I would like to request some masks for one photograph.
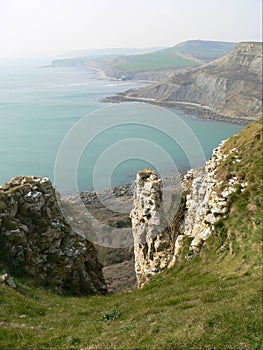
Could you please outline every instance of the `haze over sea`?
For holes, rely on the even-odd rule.
[[[36,68],[32,66],[19,67],[2,65],[0,69],[0,184],[2,184],[17,175],[34,175],[54,179],[54,168],[58,151],[65,136],[75,124],[85,116],[93,112],[92,123],[103,123],[103,119],[117,118],[120,125],[112,128],[97,135],[80,157],[80,161],[77,171],[78,187],[80,191],[93,189],[93,170],[97,160],[109,146],[123,140],[138,138],[148,140],[158,145],[169,154],[176,164],[178,170],[184,170],[190,167],[189,162],[178,145],[166,135],[159,130],[138,124],[121,124],[124,117],[126,122],[135,113],[140,116],[142,123],[147,116],[152,115],[161,121],[166,110],[143,104],[126,103],[119,106],[108,106],[99,101],[103,98],[128,89],[142,86],[146,84],[134,82],[116,81],[105,79],[99,79],[96,72],[87,70],[69,69]],[[203,120],[174,109],[172,112],[189,126],[198,139],[205,153],[207,160],[211,155],[212,151],[220,141],[238,132],[243,126],[235,124],[210,120]],[[143,160],[137,158],[121,161],[112,171],[110,184],[114,186],[127,183],[135,179],[137,171],[147,166],[155,165]],[[100,167],[100,173],[95,175],[103,179],[109,171],[109,158],[104,167]],[[169,173],[170,169],[165,159],[159,159],[163,172]],[[119,151],[123,152],[123,148],[114,147],[114,158]],[[176,117],[175,122],[167,127],[176,130]],[[201,156],[197,163],[203,166],[204,160]],[[71,192],[71,188],[64,187],[64,192]],[[105,187],[102,180],[101,190]],[[193,148],[193,157],[199,157],[194,154]]]

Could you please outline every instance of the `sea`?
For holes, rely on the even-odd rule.
[[[137,172],[147,167],[153,168],[162,176],[168,176],[195,167],[204,165],[205,161],[211,157],[212,151],[223,140],[240,131],[245,125],[204,119],[175,108],[165,108],[143,103],[133,103],[108,104],[101,101],[106,97],[132,89],[144,87],[147,83],[115,80],[102,77],[98,72],[84,69],[40,67],[35,63],[25,62],[21,64],[0,64],[0,183],[2,184],[16,176],[37,176],[50,178],[59,191],[69,194],[80,191],[100,191],[106,188],[133,182]]]

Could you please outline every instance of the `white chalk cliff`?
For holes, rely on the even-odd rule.
[[[215,232],[214,225],[219,219],[224,217],[228,214],[229,208],[229,195],[237,190],[238,186],[243,191],[247,184],[234,175],[229,178],[227,184],[217,178],[216,173],[219,165],[229,157],[234,158],[233,162],[241,162],[238,153],[238,149],[232,148],[227,154],[221,151],[224,141],[213,152],[212,158],[206,162],[205,168],[191,169],[184,177],[182,183],[183,190],[180,201],[180,205],[171,223],[169,223],[165,229],[160,230],[164,221],[164,213],[162,207],[162,198],[161,181],[154,172],[149,169],[139,172],[135,184],[134,207],[131,213],[132,227],[134,239],[135,269],[139,288],[142,287],[149,279],[153,275],[176,263],[177,259],[181,253],[187,238],[191,240],[188,258],[195,254],[199,253],[204,242]]]

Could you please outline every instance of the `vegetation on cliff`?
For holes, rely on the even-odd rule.
[[[234,174],[241,177],[248,182],[248,186],[232,194],[229,215],[216,224],[216,233],[207,240],[199,256],[193,256],[191,260],[185,258],[189,253],[187,246],[177,264],[168,270],[154,277],[151,282],[142,289],[117,295],[103,296],[76,297],[69,295],[58,295],[51,290],[35,287],[33,283],[24,279],[16,279],[17,289],[0,285],[0,347],[6,349],[37,348],[68,349],[72,348],[100,349],[104,348],[179,349],[260,349],[262,345],[262,302],[261,298],[262,286],[262,239],[261,235],[262,225],[261,189],[262,169],[262,127],[260,120],[247,127],[239,134],[231,138],[224,145],[225,150],[237,148],[239,162],[235,161],[235,155],[226,159],[217,173],[218,181],[224,181]]]
[[[237,149],[238,158],[242,161],[236,161],[237,155],[233,154],[232,156],[227,158],[217,171],[217,178],[224,182],[219,186],[223,186],[230,176],[235,176],[249,185],[246,188],[238,187],[236,192],[230,195],[231,206],[230,215],[216,223],[218,237],[224,242],[224,249],[229,250],[234,254],[243,252],[243,263],[251,265],[260,263],[262,248],[262,175],[262,119],[245,128],[241,133],[231,137],[227,143],[223,146],[223,150],[226,154],[231,149]]]

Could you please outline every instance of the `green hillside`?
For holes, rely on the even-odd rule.
[[[201,64],[221,57],[229,53],[235,45],[234,43],[210,41],[194,40],[181,43],[173,47],[147,54],[119,57],[114,60],[111,68],[119,70],[126,74],[136,71],[153,70],[169,68],[173,68],[177,69],[182,68],[189,68],[197,66]]]
[[[236,45],[236,43],[230,42],[209,41],[201,40],[190,40],[181,43],[175,46],[174,49],[177,52],[191,56],[201,60],[205,62],[208,62],[216,59],[228,54]]]
[[[179,68],[194,67],[200,65],[190,58],[186,58],[179,55],[172,49],[166,49],[168,50],[163,50],[152,53],[141,55],[137,55],[125,57],[117,58],[113,63],[113,68],[120,70],[124,73],[128,73],[136,71],[151,70],[170,68]]]
[[[144,54],[128,55],[108,55],[100,56],[80,57],[54,60],[51,65],[54,67],[96,67],[106,71],[109,76],[114,76],[119,78],[121,75],[125,75],[136,72],[156,70],[169,69],[193,68],[207,62],[223,56],[229,53],[235,45],[235,43],[211,41],[193,40],[189,40],[169,48],[156,51]]]
[[[228,157],[218,171],[218,179],[225,181],[230,173],[242,178],[249,183],[244,191],[238,190],[231,198],[230,216],[217,223],[216,235],[207,240],[200,256],[194,257],[189,262],[183,258],[188,252],[187,247],[177,265],[152,279],[151,283],[143,289],[118,295],[80,297],[69,295],[59,295],[50,290],[37,287],[27,280],[15,279],[19,287],[15,290],[0,285],[0,349],[7,349],[140,349],[238,349],[262,349],[262,302],[261,298],[262,288],[262,209],[261,204],[262,194],[261,190],[262,168],[262,125],[260,120],[245,128],[242,132],[225,143],[224,148],[229,149],[235,147],[239,150],[240,163],[234,162]]]

